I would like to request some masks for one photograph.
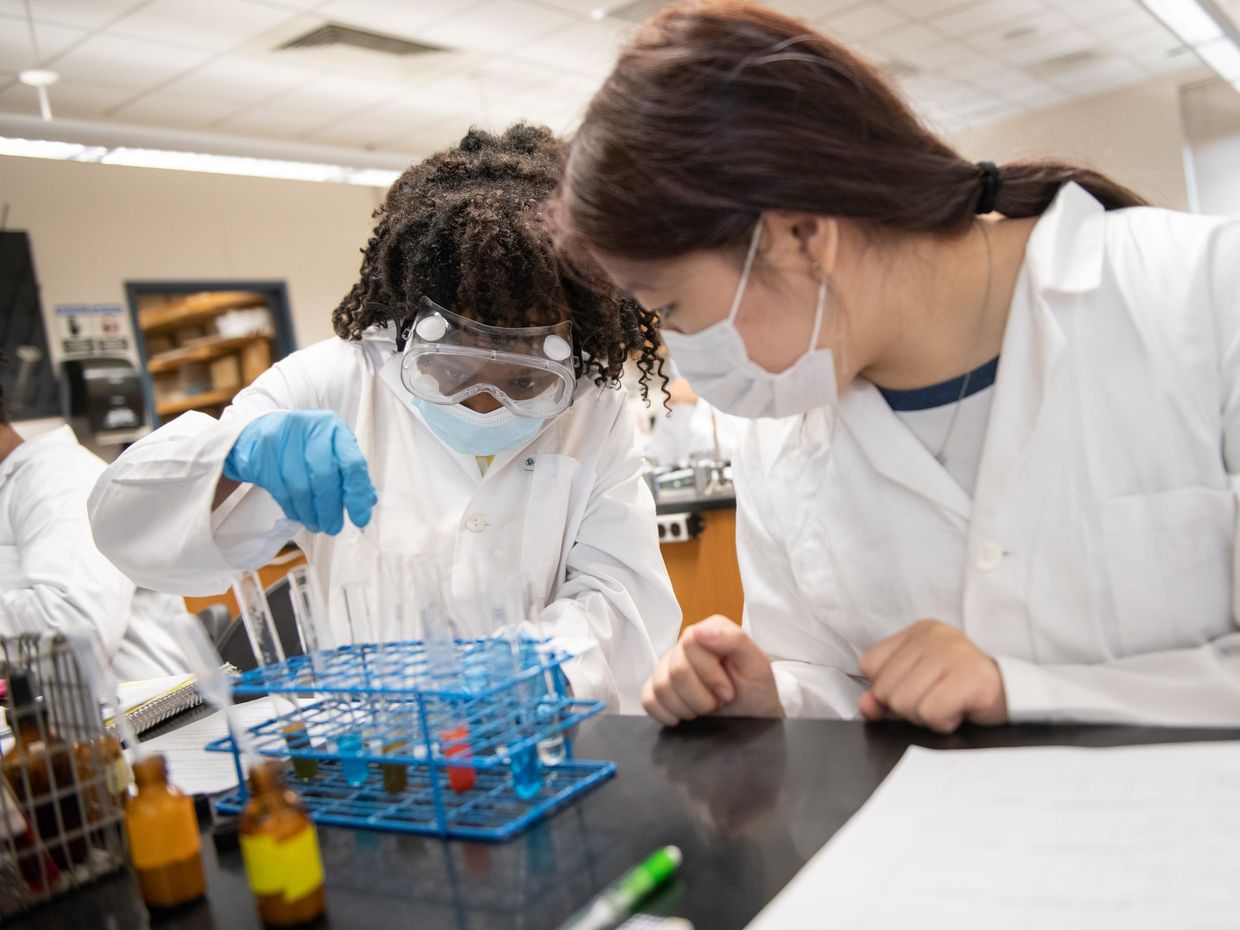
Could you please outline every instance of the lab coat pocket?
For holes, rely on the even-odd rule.
[[[1104,501],[1102,510],[1103,546],[1117,617],[1118,642],[1121,656],[1199,645],[1227,630],[1231,613],[1232,557],[1237,504],[1232,492],[1196,487],[1146,494],[1125,495]]]

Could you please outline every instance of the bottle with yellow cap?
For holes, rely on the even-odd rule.
[[[168,783],[167,764],[163,755],[153,754],[135,761],[133,768],[137,794],[130,798],[125,808],[125,820],[129,838],[131,858],[143,898],[148,906],[156,908],[174,907],[201,898],[206,890],[201,857],[201,840],[193,800]]]
[[[267,760],[250,769],[248,779],[250,797],[239,820],[240,845],[251,888],[256,898],[261,920],[266,927],[284,927],[297,925],[318,917],[325,909],[324,877],[316,831],[299,796],[288,788],[283,766],[275,760]]]

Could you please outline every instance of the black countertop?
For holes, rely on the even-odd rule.
[[[660,845],[677,844],[686,855],[680,876],[645,907],[648,912],[686,916],[701,930],[741,930],[865,801],[910,744],[949,748],[1047,745],[1100,746],[1215,739],[1240,739],[1240,730],[1188,730],[1128,727],[1032,726],[966,730],[945,738],[899,723],[709,719],[668,731],[643,718],[605,717],[584,724],[577,746],[578,757],[614,759],[619,774],[548,820],[506,844],[490,845],[320,826],[319,832],[327,878],[328,917],[316,926],[472,930],[553,928],[616,876]],[[10,924],[22,928],[129,928],[149,925],[131,878],[122,873]],[[210,900],[152,922],[155,927],[236,930],[259,927],[238,852],[217,853],[208,840],[203,844]]]

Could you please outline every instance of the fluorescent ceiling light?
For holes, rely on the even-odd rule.
[[[1142,4],[1168,28],[1206,64],[1226,81],[1235,83],[1240,77],[1240,35],[1229,15],[1220,9],[1214,0],[1141,0]]]
[[[0,155],[7,155],[93,162],[114,165],[320,182],[336,182],[387,188],[401,173],[394,170],[359,168],[333,164],[120,146],[111,148],[54,141],[0,137]]]
[[[108,151],[100,147],[90,147],[78,144],[53,141],[0,137],[0,155],[43,158],[66,160],[95,161]]]
[[[1240,48],[1228,38],[1220,38],[1196,47],[1197,54],[1214,70],[1225,80],[1230,81],[1240,78]]]
[[[1183,41],[1191,46],[1219,38],[1223,35],[1222,29],[1214,17],[1195,0],[1142,0],[1143,4]]]
[[[99,160],[106,164],[211,173],[316,181],[342,180],[343,167],[324,164],[196,153],[139,148],[118,147],[111,150]]]
[[[344,180],[350,184],[371,186],[387,188],[397,180],[401,173],[395,170],[373,169],[356,169],[348,171]]]

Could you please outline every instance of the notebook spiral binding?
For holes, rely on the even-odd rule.
[[[203,699],[197,688],[195,681],[190,681],[166,694],[146,702],[128,712],[127,716],[135,732],[139,735],[180,714],[202,704]],[[113,722],[106,725],[107,732],[117,739],[121,738],[117,725]],[[224,663],[225,672],[233,676],[240,674],[240,670],[230,663]]]

